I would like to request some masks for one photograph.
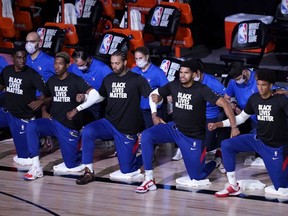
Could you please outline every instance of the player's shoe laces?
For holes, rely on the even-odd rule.
[[[43,172],[42,167],[34,166],[32,165],[28,172],[24,175],[24,179],[27,180],[35,180],[35,179],[43,177]]]
[[[93,181],[94,181],[94,172],[91,172],[89,168],[87,167],[85,167],[85,171],[83,175],[82,175],[76,180],[76,184],[80,185],[84,185],[89,183]]]
[[[224,189],[215,193],[215,196],[218,197],[222,197],[235,196],[241,193],[240,187],[238,183],[237,182],[237,186],[232,185],[228,183],[229,184],[226,184]]]
[[[135,192],[138,193],[146,193],[149,189],[149,191],[153,191],[157,189],[157,187],[155,183],[155,180],[147,179],[149,180],[145,180],[140,186],[135,189]]]

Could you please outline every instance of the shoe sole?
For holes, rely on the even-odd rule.
[[[76,180],[76,184],[79,185],[85,185],[90,183],[91,182],[93,181],[86,182],[84,183],[82,182],[77,182]]]
[[[157,189],[156,185],[155,187],[148,188],[147,190],[137,190],[136,188],[135,192],[138,193],[145,193],[149,191],[153,191],[157,190]]]
[[[36,178],[41,178],[45,175],[40,175],[42,176],[38,176],[35,178],[26,178],[24,175],[23,179],[24,177],[24,180],[31,181],[38,179]]]
[[[238,191],[233,193],[227,194],[219,194],[215,193],[215,196],[219,198],[224,198],[230,196],[236,196],[242,193],[241,192],[240,190]]]

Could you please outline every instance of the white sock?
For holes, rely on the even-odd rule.
[[[93,173],[94,172],[93,168],[93,164],[92,163],[90,164],[85,164],[85,168],[86,167]]]
[[[36,156],[32,158],[32,166],[41,167],[40,162],[39,156]]]
[[[236,176],[235,175],[235,171],[231,172],[227,172],[228,181],[231,185],[236,186],[237,186]]]
[[[145,180],[153,180],[153,170],[145,170]]]

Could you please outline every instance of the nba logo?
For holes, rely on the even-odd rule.
[[[247,23],[243,23],[239,25],[238,32],[238,43],[240,44],[247,43],[248,35],[248,25]]]
[[[156,8],[153,14],[151,21],[151,25],[154,26],[158,26],[160,24],[161,18],[163,11],[163,7],[156,7]]]
[[[75,2],[75,6],[76,16],[77,18],[81,18],[83,13],[84,8],[85,0],[76,0]]]
[[[172,61],[164,59],[161,63],[160,68],[161,69],[163,70],[166,76],[167,76],[170,66],[171,62]]]
[[[41,41],[43,42],[44,40],[45,35],[46,31],[46,29],[44,28],[39,28],[37,29],[37,33],[39,36]],[[41,47],[43,43],[40,43]]]
[[[288,14],[288,0],[282,0],[281,5],[281,13],[284,14]]]
[[[110,34],[106,34],[104,37],[102,42],[100,48],[99,52],[102,54],[107,54],[109,50],[110,46],[112,42],[113,36]]]

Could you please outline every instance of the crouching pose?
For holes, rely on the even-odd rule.
[[[218,197],[226,197],[230,195],[237,195],[241,193],[240,188],[236,180],[235,171],[235,157],[238,152],[248,152],[255,151],[262,157],[274,187],[272,190],[277,194],[280,188],[288,188],[287,168],[288,160],[287,154],[288,148],[287,138],[288,136],[287,119],[288,115],[288,99],[284,95],[278,94],[272,94],[271,88],[275,81],[275,73],[269,70],[262,69],[256,72],[257,87],[259,92],[252,95],[249,99],[245,108],[240,114],[236,116],[237,125],[246,121],[251,115],[256,114],[257,118],[257,131],[253,134],[245,134],[229,139],[222,141],[222,150],[224,166],[227,171],[228,183],[224,189],[214,194]],[[211,131],[219,127],[227,127],[231,125],[226,119],[225,121],[214,123],[210,123],[208,127]]]
[[[141,156],[136,157],[137,149],[137,134],[141,130],[142,118],[140,107],[141,96],[148,97],[151,91],[151,89],[145,78],[138,74],[132,72],[126,67],[127,61],[127,55],[121,51],[117,51],[111,55],[111,65],[113,72],[105,77],[98,93],[104,98],[107,98],[107,104],[105,118],[93,122],[87,125],[83,128],[82,143],[83,141],[82,154],[82,162],[85,166],[85,171],[84,175],[77,179],[76,184],[82,185],[90,182],[94,180],[93,161],[93,154],[95,146],[95,139],[114,139],[116,150],[117,151],[120,170],[110,174],[110,179],[120,179],[125,176],[131,176],[140,174],[140,168],[142,165],[142,160]]]
[[[27,126],[27,136],[29,155],[32,160],[32,165],[28,172],[24,175],[24,179],[29,180],[33,180],[40,177],[43,177],[43,172],[39,158],[39,138],[45,136],[56,136],[59,142],[64,163],[61,170],[73,169],[76,171],[81,171],[75,168],[81,164],[81,156],[78,144],[80,137],[80,133],[79,131],[82,127],[82,116],[80,111],[88,107],[97,102],[98,92],[87,84],[82,78],[68,72],[67,69],[69,67],[70,59],[69,53],[61,52],[56,54],[54,65],[56,74],[49,79],[46,87],[43,92],[47,101],[50,97],[51,107],[48,113],[45,106],[42,107],[42,118],[30,121]],[[77,95],[81,93],[87,93],[87,100],[81,104],[76,100]]]
[[[198,82],[194,82],[194,78],[198,74],[193,70],[191,61],[186,61],[181,64],[180,71],[180,80],[175,80],[153,91],[150,97],[150,104],[154,125],[153,127],[145,130],[142,134],[141,142],[142,148],[142,154],[145,171],[145,179],[141,186],[137,187],[135,191],[138,193],[144,193],[150,190],[155,190],[157,189],[153,175],[153,168],[152,164],[153,158],[153,148],[154,144],[165,143],[177,143],[183,155],[183,158],[186,169],[191,180],[203,180],[213,171],[216,165],[215,161],[211,161],[205,165],[206,148],[203,144],[203,140],[205,136],[206,122],[206,102],[208,102],[223,107],[225,112],[233,126],[231,133],[232,136],[238,135],[239,132],[236,126],[236,122],[235,117],[231,108],[224,98],[216,94],[208,87]],[[157,95],[164,97],[171,95],[173,100],[173,114],[172,121],[166,124],[162,119],[157,116],[157,104],[152,101],[152,96],[157,103],[159,98]]]

